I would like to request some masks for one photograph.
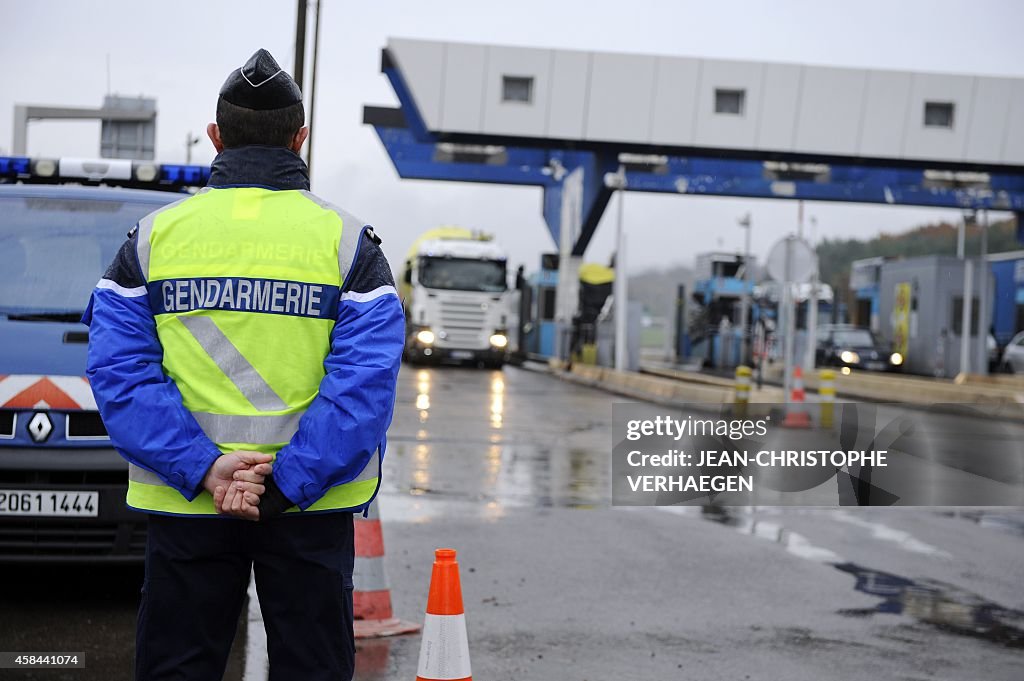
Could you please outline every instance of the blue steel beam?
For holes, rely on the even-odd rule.
[[[667,156],[655,171],[626,169],[627,190],[692,195],[852,202],[957,209],[969,208],[1013,211],[1018,213],[1018,238],[1023,238],[1020,215],[1024,210],[1024,175],[990,174],[985,189],[939,186],[923,170],[831,164],[817,179],[775,179],[764,163],[758,161]],[[576,168],[584,168],[583,225],[573,253],[582,255],[612,194],[604,184],[604,174],[615,171],[619,165],[617,153],[504,146],[500,152],[481,162],[442,159],[438,142],[422,142],[409,128],[374,126],[401,178],[541,186],[544,190],[543,214],[555,244],[559,243],[561,224],[562,176]]]

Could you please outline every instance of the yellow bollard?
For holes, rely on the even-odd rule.
[[[735,375],[735,385],[734,416],[738,418],[745,418],[747,414],[747,408],[750,398],[752,368],[741,365],[736,368]]]
[[[834,414],[835,390],[835,372],[830,369],[824,369],[819,372],[819,389],[821,424],[822,428],[831,428],[833,425]]]

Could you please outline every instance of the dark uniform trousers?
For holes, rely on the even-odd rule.
[[[289,514],[258,523],[238,519],[150,515],[146,553],[146,573],[138,619],[135,667],[136,681],[221,681],[253,572],[266,630],[270,681],[347,681],[352,678],[354,663],[352,580],[354,553],[352,513],[337,512],[305,515]]]

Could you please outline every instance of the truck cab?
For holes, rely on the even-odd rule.
[[[446,228],[428,233],[414,244],[405,262],[401,279],[407,320],[406,360],[415,363],[470,363],[499,369],[508,359],[510,328],[516,323],[510,310],[505,253],[496,243],[478,233],[458,228]]]

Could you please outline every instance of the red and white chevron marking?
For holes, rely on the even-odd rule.
[[[97,405],[87,379],[81,376],[37,375],[11,374],[13,375],[0,375],[0,408],[23,409],[47,408],[65,410],[97,410]]]

